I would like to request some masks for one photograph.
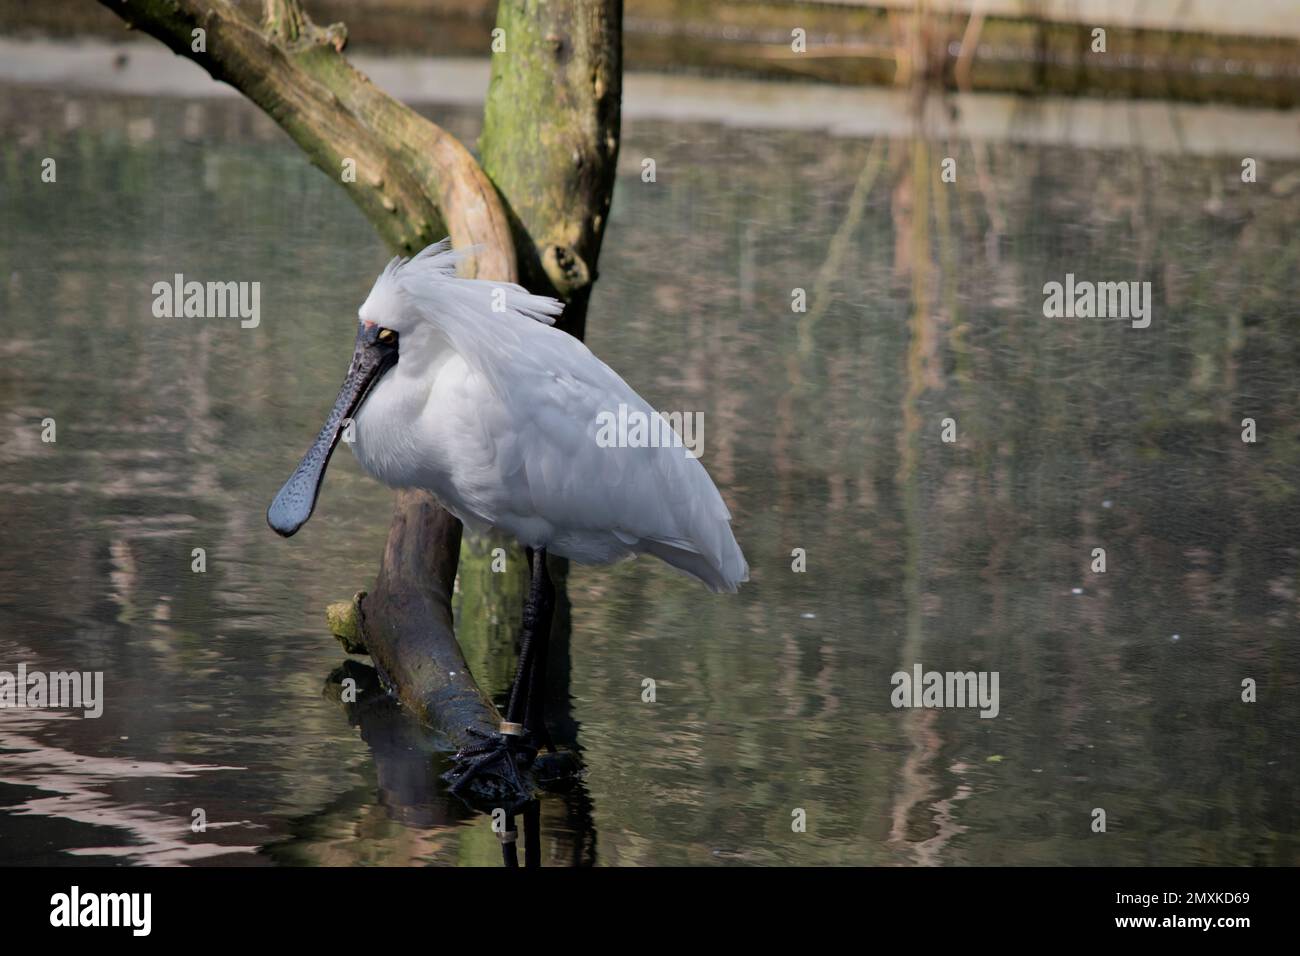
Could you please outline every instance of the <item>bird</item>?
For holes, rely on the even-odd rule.
[[[658,419],[659,413],[581,341],[554,326],[564,304],[511,283],[463,277],[458,266],[473,250],[454,250],[446,239],[410,257],[395,257],[385,266],[359,310],[353,358],[323,429],[267,509],[268,524],[280,536],[291,537],[313,514],[329,460],[349,420],[353,426],[350,445],[363,471],[388,487],[424,489],[470,530],[495,529],[514,537],[530,554],[530,580],[518,668],[500,733],[457,754],[461,762],[454,786],[463,784],[493,763],[503,763],[503,774],[522,787],[519,769],[548,739],[543,722],[543,673],[554,590],[545,565],[548,553],[582,564],[606,564],[643,555],[654,556],[715,592],[735,592],[749,577],[749,567],[731,528],[731,513],[700,460],[679,442],[611,441],[600,432],[621,411]]]

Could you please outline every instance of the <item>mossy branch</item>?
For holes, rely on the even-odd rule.
[[[480,276],[503,280],[515,279],[513,243],[505,210],[491,183],[468,150],[455,137],[376,87],[341,54],[347,33],[340,23],[322,30],[310,22],[297,0],[267,0],[265,26],[253,22],[228,0],[99,0],[106,8],[244,94],[277,122],[314,163],[346,190],[387,243],[398,251],[412,252],[449,234],[457,247],[481,245],[476,267]]]
[[[609,215],[619,148],[622,64],[622,0],[577,0],[543,3],[532,0],[500,0],[496,22],[506,47],[494,55],[480,147],[483,165],[509,205],[522,282],[531,289],[556,294],[567,302],[560,327],[582,338],[588,297],[597,275],[596,265]]]

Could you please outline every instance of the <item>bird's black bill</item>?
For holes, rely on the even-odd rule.
[[[292,475],[283,485],[268,509],[267,522],[275,532],[285,537],[293,535],[310,517],[314,509],[328,462],[341,436],[345,423],[360,406],[371,386],[397,359],[397,347],[381,342],[376,338],[379,328],[362,326],[359,330],[351,364],[326,423]]]

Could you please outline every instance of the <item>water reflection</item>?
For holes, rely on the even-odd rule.
[[[1300,532],[1296,314],[1300,168],[1293,157],[1268,159],[1266,182],[1243,184],[1236,154],[1123,151],[923,133],[866,139],[665,119],[630,123],[588,342],[657,406],[706,412],[706,462],[730,502],[755,580],[734,600],[715,599],[651,563],[572,571],[553,732],[581,743],[586,779],[539,806],[542,863],[1294,863]],[[346,327],[385,253],[342,194],[301,159],[268,120],[236,100],[177,102],[8,89],[0,161],[6,183],[23,182],[44,155],[61,156],[58,186],[4,190],[0,250],[2,316],[0,630],[21,637],[0,663],[104,670],[109,706],[97,722],[0,711],[0,854],[20,862],[502,863],[490,820],[448,799],[436,782],[443,759],[427,736],[381,699],[345,712],[322,684],[340,660],[320,621],[323,606],[368,585],[385,535],[390,500],[343,456],[312,523],[289,545],[266,532],[261,514],[301,436],[314,430],[351,345]],[[1067,272],[1153,282],[1157,311],[1151,328],[1043,319],[1041,286]],[[149,288],[174,274],[263,282],[261,327],[152,320]],[[1001,672],[1001,716],[890,708],[890,674],[912,664]],[[467,660],[493,694],[507,690],[514,622],[461,603]],[[440,121],[472,141],[477,109],[439,110]],[[1091,834],[1089,810],[1107,807],[1112,832]],[[639,156],[656,157],[660,183],[641,184]],[[1242,679],[1259,681],[1259,703],[1240,703]],[[1257,419],[1261,441],[1240,441],[1243,417]],[[58,421],[58,444],[39,441],[44,417]],[[195,807],[215,825],[202,835],[188,828]],[[1107,574],[1088,569],[1096,546],[1107,548]],[[957,183],[938,179],[944,157],[956,159]],[[794,548],[806,549],[808,573],[790,571]],[[808,312],[791,311],[793,289],[807,290]],[[207,571],[191,571],[193,548],[206,549]],[[941,441],[942,419],[955,421],[958,441]]]
[[[448,748],[383,692],[374,668],[349,658],[332,672],[323,690],[324,699],[340,702],[343,680],[353,680],[357,702],[342,705],[348,723],[357,728],[373,760],[376,778],[289,823],[291,838],[271,845],[267,852],[274,861],[292,866],[356,862],[390,863],[458,862],[467,827],[491,820],[491,807],[476,809],[449,792],[441,777],[449,768]],[[527,822],[527,865],[590,865],[595,860],[595,838],[588,796],[580,781],[548,788],[549,797],[520,814]],[[348,858],[352,837],[361,832],[372,846],[370,854],[360,861]],[[487,844],[476,840],[472,855],[465,854],[462,861],[486,864],[492,859]],[[507,830],[518,830],[515,816],[505,818]],[[330,836],[348,834],[341,842]]]

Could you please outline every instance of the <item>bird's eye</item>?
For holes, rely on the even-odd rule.
[[[377,337],[378,341],[387,344],[392,344],[396,343],[398,337],[396,332],[390,329],[384,328],[379,331]]]

